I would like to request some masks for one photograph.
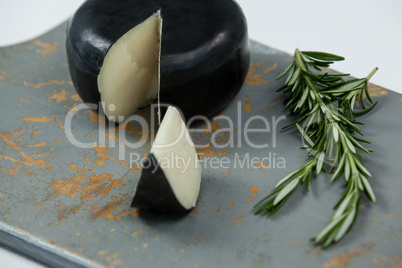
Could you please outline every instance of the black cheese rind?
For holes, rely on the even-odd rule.
[[[89,103],[99,104],[100,98],[97,82],[97,77],[108,49],[124,34],[160,10],[163,19],[160,62],[160,102],[172,104],[180,108],[187,120],[194,115],[212,115],[226,106],[242,87],[248,70],[249,62],[249,44],[246,21],[240,7],[232,0],[153,0],[87,0],[77,11],[70,22],[67,31],[66,47],[69,67],[73,83],[79,95],[84,102]]]
[[[158,212],[168,212],[183,213],[187,211],[179,202],[173,192],[173,190],[164,173],[158,164],[154,155],[151,152],[144,161],[144,167],[142,171],[140,179],[137,186],[131,206],[136,208]]]

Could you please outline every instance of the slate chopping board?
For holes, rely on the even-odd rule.
[[[148,153],[153,133],[145,133],[134,123],[122,130],[103,121],[94,113],[82,107],[73,115],[71,131],[65,128],[65,120],[71,108],[81,103],[73,88],[67,67],[64,43],[65,23],[38,39],[16,46],[0,48],[0,221],[0,243],[50,266],[63,267],[302,267],[382,267],[401,265],[401,224],[402,220],[401,201],[402,95],[374,85],[370,89],[374,99],[380,100],[375,110],[360,119],[366,124],[362,130],[373,144],[368,147],[376,152],[365,156],[364,162],[373,174],[372,184],[378,200],[374,205],[364,200],[355,226],[348,235],[337,244],[324,251],[308,241],[332,218],[332,207],[342,195],[344,184],[341,179],[332,185],[328,184],[330,176],[322,175],[312,181],[312,189],[308,194],[302,186],[274,217],[254,216],[252,206],[270,192],[279,179],[307,161],[306,152],[300,149],[301,141],[296,131],[280,131],[281,127],[291,122],[292,117],[279,119],[288,114],[284,108],[282,94],[274,91],[283,83],[274,79],[288,64],[290,56],[277,50],[252,42],[252,53],[250,70],[244,87],[232,103],[220,113],[231,118],[236,130],[231,133],[223,131],[216,136],[219,146],[234,138],[234,145],[223,148],[211,147],[201,150],[205,166],[202,175],[202,187],[196,209],[184,217],[165,216],[143,213],[129,207],[140,172],[139,166],[129,167],[130,154],[141,157]],[[241,129],[253,116],[262,116],[270,123],[270,133],[250,133],[250,140],[255,144],[269,144],[266,148],[256,149],[247,144]],[[145,144],[141,147],[124,151],[125,160],[119,160],[120,133],[125,134],[131,142],[139,141],[143,133]],[[224,168],[216,168],[205,159],[213,156],[228,159],[229,164]],[[211,134],[206,131],[192,136],[198,144],[210,141]],[[226,120],[213,120],[212,130],[224,130],[230,123]],[[72,137],[82,142],[98,144],[86,149],[76,147],[69,141]],[[250,128],[265,127],[257,117],[250,121]],[[149,110],[141,110],[139,115],[149,121]],[[103,140],[108,147],[98,145]]]

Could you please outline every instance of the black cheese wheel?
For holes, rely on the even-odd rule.
[[[174,105],[180,109],[187,119],[195,115],[211,116],[226,106],[234,97],[242,87],[248,70],[249,62],[249,44],[246,21],[241,9],[235,1],[227,0],[88,0],[78,9],[68,25],[67,32],[66,46],[69,68],[73,83],[83,102],[97,104],[101,101],[97,79],[108,51],[123,35],[142,23],[159,11],[162,19],[160,47],[159,70],[159,102]]]

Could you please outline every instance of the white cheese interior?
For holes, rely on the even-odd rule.
[[[147,104],[158,97],[159,81],[159,69],[160,47],[162,20],[159,11],[146,20],[129,31],[114,43],[109,50],[106,55],[98,77],[98,87],[100,92],[103,109],[109,120],[119,122],[123,121],[141,107]]]
[[[188,130],[178,110],[170,105],[161,123],[153,144],[151,150],[165,175],[177,199],[185,209],[189,209],[195,205],[197,200],[200,189],[201,177],[201,168],[198,162],[198,156],[195,147]]]

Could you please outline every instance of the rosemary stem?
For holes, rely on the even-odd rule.
[[[349,93],[347,97],[345,98],[349,100],[353,98],[354,96],[354,95],[358,94],[358,93],[360,89],[361,88],[357,88],[357,89]],[[368,82],[371,79],[374,74],[378,71],[378,67],[377,67],[373,69],[366,78]]]
[[[366,78],[368,81],[371,79],[374,74],[378,71],[378,67],[374,68]]]
[[[296,49],[295,53],[296,59],[297,62],[301,69],[301,70],[306,71],[307,71],[307,67],[305,65],[303,59],[302,61],[301,53],[299,49]],[[317,91],[318,91],[315,86],[309,78],[308,77],[305,79],[307,83],[310,88],[314,89],[316,95]],[[322,102],[321,98],[318,100]]]
[[[355,163],[353,157],[352,153],[346,143],[344,136],[345,135],[344,130],[340,127],[338,123],[333,117],[328,105],[324,102],[320,95],[316,86],[312,82],[309,77],[305,77],[306,82],[309,86],[313,92],[315,96],[317,101],[321,106],[325,107],[325,115],[327,119],[338,131],[340,135],[341,145],[342,145],[342,149],[347,156],[349,160],[351,166],[352,176],[355,184],[357,184],[356,178],[358,171]],[[296,49],[295,53],[297,62],[300,67],[302,71],[307,71],[307,68],[302,59],[300,50]],[[367,77],[368,80],[374,75],[378,68],[375,68]],[[356,93],[357,91],[352,92]]]
[[[318,92],[318,90],[315,85],[311,80],[309,77],[305,77],[305,80],[308,85],[312,90],[318,103],[321,105],[319,106],[325,107],[325,115],[330,123],[334,125],[337,129],[342,131],[339,127],[338,123],[334,120],[328,106],[325,103]],[[307,71],[307,68],[302,59],[300,50],[298,49],[297,48],[295,52],[296,60],[302,71]]]

